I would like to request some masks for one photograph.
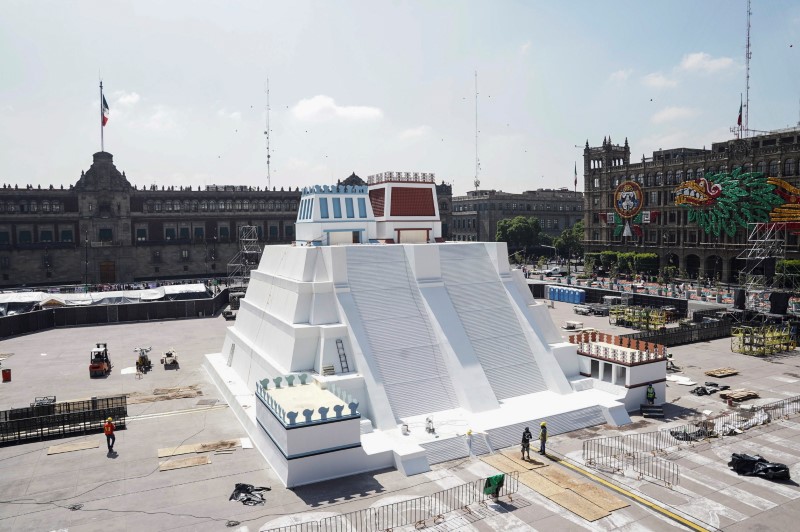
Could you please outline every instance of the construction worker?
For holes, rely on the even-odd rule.
[[[543,420],[540,424],[540,435],[539,433],[540,449],[539,454],[545,455],[545,448],[547,437],[547,429],[546,422]]]
[[[104,433],[106,437],[108,449],[109,453],[113,452],[113,448],[115,441],[115,434],[114,436],[115,426],[112,417],[108,417],[104,425]]]
[[[649,405],[653,405],[656,398],[656,394],[654,389],[651,383],[648,383],[648,386],[646,390],[646,396],[647,402]]]
[[[521,444],[522,458],[524,460],[527,453],[527,457],[530,461],[530,443],[532,439],[532,434],[527,426],[523,431]]]

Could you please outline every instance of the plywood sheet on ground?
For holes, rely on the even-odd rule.
[[[177,469],[209,464],[211,463],[211,458],[207,455],[202,456],[195,456],[166,461],[159,463],[159,471],[167,471]]]
[[[50,455],[83,450],[98,448],[100,444],[100,440],[98,439],[92,440],[78,441],[52,446],[48,448],[47,454]]]
[[[521,467],[525,470],[528,470],[536,468],[544,467],[549,464],[546,464],[542,461],[534,458],[528,459],[520,459],[520,453],[515,451],[506,450],[501,452],[502,455],[511,460]]]
[[[567,490],[532,470],[520,474],[519,481],[543,496],[549,497],[555,494]]]
[[[605,510],[611,512],[631,505],[630,503],[603,489],[598,486],[591,484],[584,484],[571,489],[596,505]]]
[[[135,393],[129,395],[127,399],[127,404],[139,404],[156,402],[161,401],[202,396],[203,394],[201,390],[189,387],[185,388],[179,388],[174,391],[165,392],[164,390],[173,390],[171,389],[156,389],[152,395],[142,395]]]
[[[192,454],[197,452],[197,444],[188,444],[176,447],[164,448],[158,449],[158,458],[162,458],[186,454]]]
[[[501,454],[491,454],[480,456],[481,460],[502,472],[523,471],[525,469]]]
[[[563,488],[570,489],[583,484],[586,484],[586,482],[578,478],[572,476],[562,469],[554,466],[550,466],[536,470],[539,474],[550,480]]]
[[[610,513],[602,508],[591,502],[572,490],[566,490],[548,497],[549,499],[586,520],[592,522],[610,515]]]

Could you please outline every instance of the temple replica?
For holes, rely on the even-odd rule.
[[[443,242],[433,174],[389,172],[369,177],[367,186],[317,186],[303,190],[293,245],[267,246],[251,278],[234,326],[229,329],[220,353],[206,355],[205,366],[256,446],[285,484],[290,487],[393,466],[407,475],[428,471],[432,464],[518,445],[523,428],[547,420],[551,435],[600,424],[624,425],[630,422],[628,411],[638,410],[648,382],[655,384],[659,399],[664,397],[666,363],[663,346],[624,344],[611,336],[575,336],[566,342],[549,316],[545,302],[535,302],[520,270],[510,269],[505,242]]]

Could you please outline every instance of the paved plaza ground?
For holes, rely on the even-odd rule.
[[[208,453],[210,464],[160,472],[158,449],[247,436],[201,366],[203,355],[220,350],[229,321],[215,318],[60,329],[5,340],[0,345],[0,354],[12,354],[2,365],[12,369],[12,382],[0,384],[0,409],[27,406],[36,396],[55,395],[59,401],[128,393],[133,401],[152,399],[154,389],[196,386],[202,396],[130,404],[127,429],[118,431],[115,455],[107,455],[102,433],[0,448],[0,530],[68,531],[113,530],[263,530],[412,499],[494,474],[499,471],[478,457],[435,465],[432,471],[407,478],[392,469],[293,489],[284,488],[256,449],[237,448],[231,453]],[[793,478],[800,479],[800,417],[776,420],[736,436],[684,446],[665,457],[679,465],[679,483],[670,487],[629,475],[602,473],[585,467],[580,456],[583,440],[613,435],[653,431],[694,421],[704,411],[719,413],[730,409],[717,395],[697,397],[688,393],[691,388],[670,382],[666,391],[666,420],[646,420],[633,415],[634,424],[620,429],[604,426],[550,437],[546,467],[597,485],[631,504],[590,523],[522,483],[512,502],[475,507],[469,520],[461,510],[446,515],[443,524],[426,523],[437,530],[671,530],[685,528],[676,517],[695,529],[754,530],[792,530],[800,517],[800,487],[794,483],[736,476],[726,465],[732,452],[760,453],[770,460],[790,465]],[[701,383],[710,380],[759,392],[758,404],[800,395],[800,353],[761,359],[730,353],[730,339],[672,348],[680,373]],[[557,325],[573,319],[605,332],[622,333],[630,330],[609,326],[607,318],[574,315],[572,305],[557,302],[550,311]],[[89,349],[97,342],[107,342],[114,368],[108,379],[88,379]],[[250,507],[228,500],[236,482],[271,487],[266,505]],[[152,346],[153,371],[138,379],[132,371],[135,359],[134,347]],[[97,448],[48,455],[49,447],[70,442],[98,442]],[[180,370],[164,370],[158,362],[161,353],[173,346],[180,355]],[[704,370],[734,366],[740,374],[723,380],[704,376]],[[587,478],[579,470],[589,471],[595,478]]]

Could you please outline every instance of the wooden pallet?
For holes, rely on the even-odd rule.
[[[733,368],[717,368],[719,369],[710,370],[705,372],[705,375],[713,377],[721,378],[735,375],[739,374],[739,371]]]
[[[744,401],[751,399],[759,398],[760,396],[758,393],[752,390],[742,389],[737,389],[728,391],[720,392],[720,397],[723,399],[729,399],[733,401],[739,402]]]

